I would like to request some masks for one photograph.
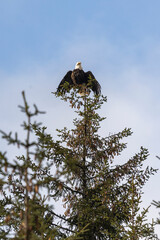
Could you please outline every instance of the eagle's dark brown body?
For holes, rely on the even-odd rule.
[[[75,69],[72,71],[68,71],[67,73],[61,81],[57,89],[57,92],[65,93],[66,91],[71,89],[74,86],[80,87],[82,85],[87,87],[85,88],[91,89],[94,93],[96,95],[100,95],[101,91],[101,87],[97,80],[95,78],[91,71],[85,72],[81,69]],[[68,83],[67,89],[65,89],[64,84],[67,83]]]

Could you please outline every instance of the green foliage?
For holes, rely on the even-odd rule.
[[[139,152],[122,165],[120,159],[122,151],[128,146],[124,139],[132,135],[131,129],[127,128],[120,132],[106,137],[101,137],[98,132],[101,123],[105,118],[100,116],[98,112],[102,105],[107,101],[106,97],[85,95],[84,97],[78,95],[78,89],[74,89],[71,93],[67,93],[63,95],[59,93],[58,96],[64,101],[69,103],[70,107],[74,109],[77,114],[77,118],[73,120],[74,128],[69,131],[66,127],[58,132],[59,140],[55,142],[51,134],[46,133],[47,129],[31,119],[41,113],[34,104],[34,112],[31,112],[23,93],[24,106],[20,107],[27,117],[27,122],[23,122],[23,128],[26,133],[26,141],[21,141],[16,133],[13,138],[12,133],[7,134],[1,131],[3,138],[7,140],[9,144],[13,144],[25,150],[23,156],[17,156],[15,160],[9,161],[5,153],[0,153],[0,189],[2,196],[0,211],[0,239],[6,239],[45,240],[60,239],[106,240],[127,239],[135,240],[140,239],[154,239],[154,230],[152,224],[146,223],[146,215],[149,208],[140,210],[140,206],[143,187],[150,177],[157,171],[148,167],[144,169],[143,164],[149,155],[147,149],[141,147]],[[57,214],[53,208],[55,201],[62,200],[65,210],[63,215]],[[120,164],[116,165],[114,163],[115,158],[119,159]]]
[[[104,96],[91,98],[90,96],[79,97],[74,90],[72,94],[66,97],[62,96],[62,100],[69,101],[71,107],[76,109],[79,118],[74,120],[75,128],[69,131],[65,128],[59,132],[60,140],[65,143],[68,151],[64,158],[65,161],[59,167],[59,173],[66,178],[65,182],[69,184],[72,190],[68,191],[64,194],[64,201],[67,208],[66,212],[71,222],[70,226],[77,230],[89,223],[88,231],[81,235],[83,239],[139,239],[143,237],[151,236],[153,232],[153,228],[145,222],[148,209],[144,210],[139,214],[139,206],[141,202],[142,188],[151,175],[155,173],[154,169],[148,167],[143,171],[143,162],[148,158],[148,150],[142,147],[139,153],[122,165],[113,166],[115,157],[120,156],[122,151],[128,146],[122,140],[132,134],[131,129],[125,129],[121,132],[109,136],[105,138],[99,137],[98,132],[101,121],[105,120],[96,112],[106,100]]]
[[[50,193],[50,182],[55,183],[57,180],[50,175],[52,164],[47,161],[45,150],[43,146],[39,145],[39,141],[35,137],[34,128],[38,128],[41,124],[34,121],[32,124],[32,118],[44,112],[39,111],[35,104],[33,109],[35,110],[31,111],[26,101],[25,95],[23,91],[24,106],[20,106],[21,111],[25,113],[27,120],[21,125],[26,133],[26,139],[23,141],[19,140],[17,132],[14,137],[11,133],[7,134],[1,130],[2,137],[10,144],[15,145],[19,148],[24,149],[24,154],[21,156],[16,156],[16,158],[12,160],[8,160],[6,153],[0,153],[0,187],[2,196],[0,208],[0,239],[12,239],[19,240],[24,239],[28,240],[53,239],[61,239],[66,236],[61,231],[59,225],[55,224],[55,218],[60,216],[54,214],[53,207],[53,202],[49,203]],[[57,190],[56,183],[55,185],[55,193]],[[45,139],[47,141],[47,135]],[[34,135],[32,138],[31,134]]]
[[[155,201],[154,199],[152,203],[158,210],[160,207],[160,201]],[[157,218],[154,223],[155,225],[159,225],[160,223],[160,218]],[[158,157],[156,158],[160,160],[160,157],[159,156],[155,156]],[[160,216],[160,213],[159,214]]]

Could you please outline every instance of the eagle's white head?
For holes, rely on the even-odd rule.
[[[82,70],[81,62],[77,62],[75,66],[75,69],[79,69]]]

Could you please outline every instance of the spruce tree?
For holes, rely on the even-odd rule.
[[[139,206],[141,202],[142,188],[151,175],[157,171],[148,167],[143,170],[143,164],[149,154],[147,149],[141,147],[140,152],[127,161],[125,164],[114,165],[114,161],[115,157],[120,156],[122,151],[127,147],[127,143],[121,141],[132,134],[131,129],[126,129],[116,134],[112,134],[106,137],[99,136],[98,131],[101,123],[105,118],[99,116],[98,111],[103,103],[106,102],[106,97],[90,97],[90,95],[81,96],[77,95],[78,90],[74,90],[72,94],[61,96],[62,100],[69,101],[71,107],[74,108],[79,117],[73,120],[75,128],[71,130],[65,128],[59,131],[60,143],[65,146],[62,152],[63,160],[57,167],[59,176],[65,179],[63,183],[63,199],[66,210],[65,214],[67,218],[69,228],[75,231],[79,231],[86,226],[86,231],[82,233],[81,237],[85,240],[90,239],[140,239],[146,237],[153,239],[153,227],[146,223],[146,216],[148,209],[144,209],[141,213]]]
[[[159,210],[160,208],[160,201],[153,200],[152,204]],[[160,225],[160,217],[159,217],[155,220],[154,221],[155,226],[156,225]],[[160,157],[158,156],[156,156],[159,161],[160,159]],[[159,214],[160,216],[160,213]]]
[[[53,202],[49,201],[50,182],[54,183],[58,182],[56,178],[51,177],[50,172],[52,168],[52,164],[47,159],[46,150],[35,137],[34,128],[37,128],[42,124],[34,120],[34,117],[45,112],[40,112],[35,104],[34,109],[31,110],[26,100],[24,91],[22,94],[24,105],[19,107],[24,114],[25,112],[26,120],[22,124],[26,137],[24,141],[20,140],[16,132],[14,136],[11,131],[8,135],[5,131],[1,131],[2,136],[9,144],[14,145],[19,149],[23,149],[23,154],[19,156],[18,154],[14,159],[8,159],[6,151],[5,153],[0,152],[0,189],[1,193],[0,208],[0,239],[29,240],[49,240],[66,238],[62,231],[63,227],[58,225],[54,218],[59,218],[59,216],[55,214],[53,207]],[[57,184],[55,184],[55,192],[57,192]],[[48,144],[50,140],[50,137],[48,137]]]

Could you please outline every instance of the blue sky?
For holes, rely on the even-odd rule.
[[[114,133],[121,130],[125,127],[131,127],[134,133],[128,141],[128,148],[120,161],[124,161],[138,151],[141,145],[148,148],[151,155],[146,163],[159,169],[160,163],[155,156],[160,154],[160,92],[160,66],[160,16],[159,12],[160,6],[160,0],[136,0],[132,1],[124,0],[83,0],[79,1],[71,0],[0,0],[0,87],[1,91],[0,98],[0,128],[6,131],[17,129],[23,137],[19,126],[24,117],[16,106],[22,103],[21,91],[25,90],[30,103],[36,103],[42,110],[46,110],[47,114],[40,119],[48,126],[49,131],[55,133],[55,128],[72,127],[73,112],[65,104],[54,97],[50,92],[55,90],[59,82],[67,71],[74,68],[76,62],[80,60],[85,71],[91,70],[102,86],[102,93],[108,96],[108,102],[102,109],[102,115],[108,117],[102,125],[101,134],[106,136],[110,132]],[[160,200],[160,192],[158,192],[158,183],[160,179],[160,172],[148,182],[144,191],[144,205],[148,206],[153,199]],[[152,207],[149,217],[157,217],[157,211]],[[4,150],[5,146],[0,138],[0,144]]]
[[[132,54],[133,61],[145,61],[145,48],[149,48],[152,43],[158,42],[160,33],[159,22],[159,9],[160,3],[155,0],[153,4],[148,0],[134,1],[121,0],[111,1],[104,0],[98,1],[95,0],[91,1],[55,0],[46,1],[38,0],[31,1],[17,0],[2,0],[0,4],[1,12],[0,16],[1,44],[1,50],[0,63],[4,70],[9,71],[13,71],[19,67],[34,61],[39,63],[45,63],[55,58],[62,59],[63,51],[75,41],[84,41],[89,38],[91,42],[96,39],[99,41],[106,40],[123,50],[124,54],[128,55]]]

